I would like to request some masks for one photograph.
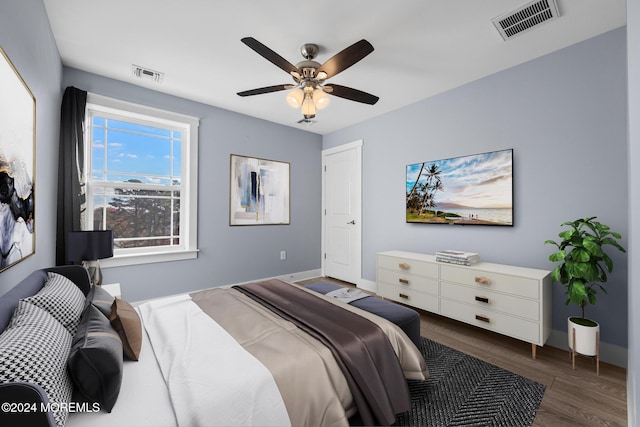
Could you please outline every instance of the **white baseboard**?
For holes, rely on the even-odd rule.
[[[296,272],[278,276],[263,278],[255,279],[248,281],[237,283],[225,285],[220,287],[226,288],[234,286],[263,281],[273,279],[277,279],[290,282],[294,282],[312,279],[314,278],[321,277],[321,269],[316,269],[300,272]]]
[[[359,283],[357,283],[357,287],[374,293],[377,293],[377,283],[374,281],[369,280],[365,279],[360,279]]]
[[[601,342],[600,345],[600,360],[607,363],[627,369],[628,360],[628,352],[626,348],[617,345]],[[545,344],[563,350],[569,350],[568,341],[568,333],[565,331],[552,330],[550,336]]]
[[[202,290],[212,289],[217,288],[230,288],[237,285],[241,285],[250,283],[263,281],[273,279],[278,279],[291,282],[306,280],[321,277],[321,269],[315,269],[317,270],[312,270],[288,274],[279,276],[255,279],[247,281],[217,286],[201,289]],[[176,296],[181,294],[173,294],[171,295],[165,296],[148,299],[132,303],[138,305],[156,299],[171,297]]]
[[[285,281],[294,282],[306,280],[321,277],[321,269],[316,269],[300,272],[287,274],[275,277],[276,278]]]

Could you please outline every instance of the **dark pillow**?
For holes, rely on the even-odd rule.
[[[85,302],[83,306],[82,314],[84,314],[87,309],[87,308],[91,303],[93,299],[95,291],[95,289],[98,287],[94,285],[90,285],[89,290],[86,296]]]
[[[132,360],[138,361],[142,343],[142,327],[140,317],[134,308],[127,302],[119,298],[115,298],[111,308],[110,319],[112,325],[118,332],[122,340],[124,355],[128,358]]]
[[[109,320],[101,313],[99,309],[90,304],[85,310],[79,323],[68,360],[69,371],[74,382],[79,390],[85,397],[93,402],[98,402],[103,409],[110,413],[118,397],[122,381],[123,359],[122,343],[118,334],[110,324]]]
[[[96,307],[108,318],[111,312],[111,308],[114,301],[114,297],[101,287],[93,285],[92,288],[92,298],[91,303]]]
[[[56,273],[49,272],[47,281],[41,290],[37,294],[22,299],[47,311],[66,328],[72,336],[75,334],[76,327],[82,314],[86,300],[85,296],[79,288],[70,280],[64,276]]]
[[[55,402],[53,416],[58,426],[64,426],[68,413],[68,405],[62,405],[71,401],[73,385],[66,369],[66,363],[71,345],[72,338],[68,331],[48,312],[36,306],[20,300],[8,327],[0,336],[0,383],[21,382],[37,384],[45,390],[50,402]]]

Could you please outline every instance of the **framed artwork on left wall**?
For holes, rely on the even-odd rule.
[[[0,45],[0,272],[35,253],[35,199],[34,195],[35,171],[35,98],[4,50]]]

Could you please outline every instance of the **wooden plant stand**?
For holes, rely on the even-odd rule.
[[[575,370],[575,360],[576,354],[580,354],[575,351],[576,347],[576,332],[574,328],[572,331],[572,347],[571,351],[572,365],[573,370]],[[600,347],[599,330],[596,333],[596,356],[595,354],[596,362],[596,372],[599,377],[599,362],[600,360],[599,355]],[[586,356],[589,357],[595,357],[593,356]]]

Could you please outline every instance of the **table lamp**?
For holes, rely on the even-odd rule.
[[[99,259],[108,258],[113,256],[113,243],[114,239],[112,230],[93,230],[89,231],[72,231],[68,233],[67,252],[67,261],[76,264],[81,263],[87,269],[92,283],[101,287],[102,281],[102,275],[99,263]]]

